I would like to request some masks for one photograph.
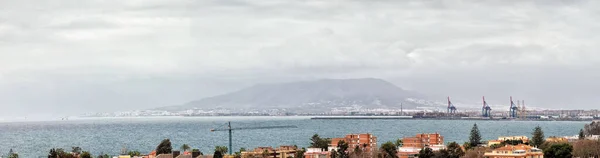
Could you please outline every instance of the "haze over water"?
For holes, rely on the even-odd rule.
[[[474,123],[478,125],[484,140],[495,139],[499,136],[510,135],[525,135],[530,137],[534,127],[538,125],[542,127],[546,136],[557,136],[576,135],[581,128],[588,122],[528,121],[484,121],[462,120],[312,120],[308,117],[157,117],[153,118],[101,118],[61,121],[37,122],[8,122],[0,123],[0,148],[0,152],[5,153],[11,148],[17,152],[23,157],[45,157],[49,150],[56,147],[68,150],[73,146],[78,146],[96,155],[102,153],[117,155],[124,146],[130,150],[137,150],[147,154],[157,146],[162,139],[168,138],[172,141],[174,149],[178,149],[183,143],[188,144],[193,148],[199,148],[204,154],[213,154],[215,146],[227,146],[227,132],[209,132],[214,128],[226,128],[226,121],[232,121],[232,127],[244,127],[294,125],[299,128],[248,130],[233,131],[233,148],[238,151],[240,147],[251,148],[262,146],[296,145],[307,148],[311,136],[316,133],[324,137],[341,137],[350,133],[372,133],[378,137],[378,144],[404,137],[413,136],[418,133],[432,133],[437,132],[445,136],[445,143],[456,141],[461,144],[468,140],[469,133]]]

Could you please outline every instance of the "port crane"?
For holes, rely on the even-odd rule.
[[[228,131],[229,135],[229,145],[228,152],[229,150],[229,155],[232,155],[233,148],[232,147],[232,131],[235,130],[252,130],[263,129],[267,129],[286,128],[297,128],[297,126],[290,125],[278,126],[266,126],[250,127],[246,127],[232,128],[231,123],[229,121],[226,128],[212,129],[211,128],[211,132],[220,131]]]
[[[448,105],[447,109],[448,113],[456,113],[457,109],[456,108],[452,103],[450,100],[450,97],[447,98],[448,102]]]
[[[510,105],[509,114],[511,118],[517,118],[517,116],[519,109],[517,105],[516,106],[512,99],[512,95],[510,98]]]
[[[485,100],[485,96],[482,97],[483,102],[482,113],[482,117],[491,117],[491,110],[492,110],[490,106],[489,106]]]

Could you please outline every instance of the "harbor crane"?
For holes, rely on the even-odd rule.
[[[512,95],[510,98],[510,106],[509,113],[511,118],[515,118],[519,117],[517,116],[519,109],[520,108],[516,105],[515,104],[512,99]]]
[[[482,117],[491,117],[491,110],[492,110],[490,106],[489,106],[485,100],[485,96],[482,97],[483,102],[482,113]]]
[[[266,126],[250,127],[232,128],[231,123],[229,121],[226,128],[212,129],[211,128],[211,132],[220,131],[228,131],[229,135],[229,147],[228,152],[229,150],[229,155],[232,155],[233,148],[232,147],[232,131],[235,130],[252,130],[263,129],[267,129],[286,128],[297,128],[297,126],[290,125],[278,126]]]
[[[447,109],[448,113],[456,113],[457,109],[456,108],[452,103],[450,100],[450,97],[446,98],[448,99],[448,105]]]

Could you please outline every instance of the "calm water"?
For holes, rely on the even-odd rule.
[[[130,118],[108,119],[94,119],[45,122],[0,123],[0,153],[7,153],[11,147],[23,157],[45,157],[50,149],[56,147],[69,149],[73,146],[78,146],[90,151],[95,155],[101,153],[118,154],[123,147],[132,150],[138,150],[144,153],[148,153],[158,145],[162,139],[170,138],[175,149],[185,143],[206,153],[212,154],[215,145],[227,146],[227,132],[209,132],[214,128],[224,128],[227,121],[232,121],[232,127],[249,127],[262,126],[295,125],[300,128],[286,129],[242,130],[233,132],[234,149],[241,147],[251,148],[262,146],[297,145],[303,147],[308,146],[310,137],[316,133],[325,137],[341,137],[349,133],[372,133],[379,138],[379,143],[417,134],[439,132],[444,136],[446,142],[454,141],[461,142],[467,141],[472,124],[477,123],[484,139],[494,139],[499,136],[508,135],[525,135],[530,136],[534,127],[538,125],[542,127],[546,136],[553,136],[576,135],[586,122],[545,122],[523,121],[477,121],[455,120],[311,120],[307,117],[178,117],[174,118]]]

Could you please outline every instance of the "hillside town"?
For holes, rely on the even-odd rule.
[[[496,139],[490,140],[482,140],[482,134],[475,123],[472,128],[469,135],[469,141],[460,145],[456,142],[444,142],[444,136],[438,133],[417,133],[413,136],[400,138],[393,142],[391,140],[380,145],[377,136],[369,133],[350,134],[335,138],[321,138],[317,133],[310,138],[310,147],[301,147],[294,145],[281,145],[277,147],[265,146],[247,150],[243,147],[238,151],[232,151],[224,146],[217,146],[213,152],[205,154],[201,151],[184,144],[177,150],[172,147],[170,139],[164,139],[151,153],[143,154],[138,151],[130,151],[123,149],[119,155],[113,156],[106,154],[96,156],[100,158],[376,158],[508,158],[555,158],[578,157],[584,158],[600,156],[600,122],[593,121],[580,130],[579,134],[571,136],[553,136],[545,137],[542,128],[538,126],[533,129],[531,137],[525,136],[500,136]],[[47,158],[91,158],[91,153],[78,147],[73,147],[72,151],[68,152],[63,149],[51,149]],[[18,154],[11,150],[7,158],[18,158]]]

